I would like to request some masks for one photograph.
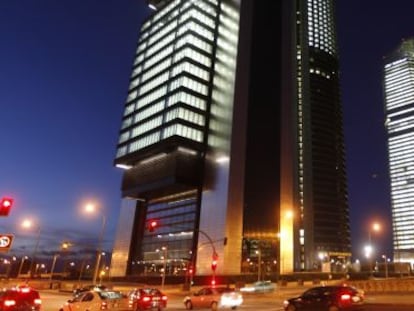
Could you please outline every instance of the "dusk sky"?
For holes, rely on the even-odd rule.
[[[22,255],[33,250],[36,233],[22,230],[19,226],[23,218],[34,218],[40,230],[40,249],[58,250],[61,240],[80,241],[86,245],[97,241],[104,214],[108,221],[105,230],[105,248],[111,250],[119,214],[121,171],[112,166],[141,20],[150,12],[142,0],[0,0],[0,81],[1,125],[0,196],[10,196],[16,200],[10,217],[0,219],[0,227],[3,233],[15,233],[16,237],[10,254]],[[380,252],[391,256],[392,233],[382,91],[382,57],[396,48],[402,39],[414,35],[414,1],[408,0],[382,1],[341,0],[337,2],[338,32],[340,50],[349,196],[354,257],[362,256],[362,246],[368,239],[368,224],[375,220],[382,222],[384,230],[372,237]],[[100,209],[100,214],[88,217],[81,213],[82,206],[92,199]]]

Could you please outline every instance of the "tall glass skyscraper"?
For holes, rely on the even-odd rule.
[[[389,165],[391,188],[391,202],[392,206],[394,257],[395,261],[408,262],[414,265],[414,38],[403,41],[395,51],[385,58],[384,73],[384,85],[385,105],[386,123],[388,143]]]
[[[121,214],[112,259],[111,276],[159,274],[166,261],[166,274],[183,275],[191,267],[200,275],[211,274],[211,261],[218,260],[216,274],[231,275],[261,271],[272,274],[320,268],[321,261],[345,262],[350,255],[349,227],[338,67],[333,0],[266,1],[244,0],[149,0],[149,5],[156,10],[142,25],[118,142],[115,165],[124,169]],[[147,225],[154,220],[159,224],[153,231]]]

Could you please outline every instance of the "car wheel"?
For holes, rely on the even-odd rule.
[[[213,311],[217,311],[218,310],[218,306],[217,302],[212,302],[211,306],[211,310]]]
[[[338,307],[333,305],[334,306],[330,306],[328,310],[331,311],[339,311],[339,308]]]
[[[191,301],[186,301],[185,306],[187,310],[192,310],[193,308]]]
[[[296,307],[293,305],[289,304],[286,309],[286,311],[296,311]]]

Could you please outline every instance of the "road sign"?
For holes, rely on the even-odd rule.
[[[0,234],[0,252],[7,252],[10,248],[11,247],[14,236],[15,235],[9,234]]]

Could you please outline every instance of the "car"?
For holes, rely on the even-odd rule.
[[[16,286],[18,287],[6,288],[0,290],[0,310],[9,311],[39,311],[41,308],[42,302],[40,298],[39,292],[32,288],[28,286]]]
[[[91,311],[114,310],[128,310],[128,300],[127,296],[118,291],[104,290],[100,291],[96,291],[92,290],[92,291],[83,292],[71,299],[66,302],[59,310],[60,311],[86,310]]]
[[[346,286],[323,286],[311,288],[304,292],[301,296],[289,299],[284,301],[283,306],[285,311],[309,311],[313,310],[328,311],[345,311],[363,310],[364,300],[364,293],[361,291],[353,287],[344,285]]]
[[[151,310],[155,310],[160,311],[167,307],[167,303],[168,297],[159,290],[155,288],[138,288],[131,291],[128,295],[129,305],[129,309],[134,311]]]
[[[226,287],[205,287],[196,292],[191,296],[186,296],[183,301],[186,308],[188,310],[200,308],[210,308],[214,311],[220,308],[228,308],[235,309],[240,306],[243,302],[243,298],[241,293],[237,292],[230,288]]]
[[[108,290],[108,289],[105,285],[97,284],[90,284],[92,285],[88,285],[78,288],[77,288],[73,291],[73,295],[74,297],[84,292],[90,291],[92,290],[97,291]]]
[[[249,285],[240,288],[240,291],[246,293],[254,293],[273,292],[275,289],[275,285],[270,281],[258,281],[251,285]]]

